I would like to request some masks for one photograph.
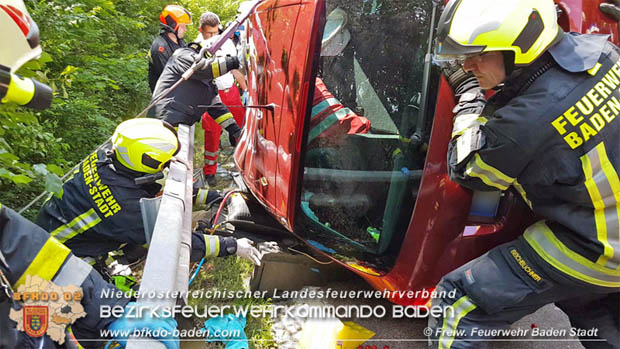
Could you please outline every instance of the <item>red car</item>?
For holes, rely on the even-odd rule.
[[[516,192],[472,192],[449,180],[446,169],[447,146],[451,135],[453,99],[452,92],[435,65],[430,64],[429,37],[433,37],[432,20],[439,17],[441,6],[434,8],[432,0],[268,0],[259,5],[248,21],[246,50],[250,104],[264,106],[246,110],[246,129],[234,155],[244,183],[257,201],[286,229],[317,251],[354,271],[379,290],[417,290],[433,287],[443,275],[497,245],[517,237],[534,217]],[[618,24],[599,11],[599,0],[558,0],[559,21],[564,30],[586,33],[610,33],[612,42],[618,43]],[[315,83],[323,81],[330,95],[317,99]],[[398,297],[390,300],[403,304],[413,304],[422,300]],[[352,127],[357,121],[370,123],[369,129]],[[333,114],[317,116],[325,107],[332,107]]]

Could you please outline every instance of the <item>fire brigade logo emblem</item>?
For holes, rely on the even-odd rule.
[[[24,330],[29,336],[34,337],[39,337],[43,335],[47,331],[48,327],[48,306],[24,306],[23,308],[24,326]]]

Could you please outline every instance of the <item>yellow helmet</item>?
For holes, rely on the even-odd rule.
[[[170,124],[161,120],[149,118],[139,118],[125,121],[118,125],[112,137],[113,147],[118,161],[124,166],[134,171],[151,174],[162,171],[172,157],[179,151],[180,147],[176,132]]]
[[[11,72],[15,72],[20,67],[29,60],[38,58],[41,53],[41,48],[39,44],[39,31],[38,27],[29,14],[22,0],[0,0],[0,43],[3,47],[0,51],[0,64]]]
[[[519,65],[527,65],[533,62],[553,44],[561,35],[562,31],[557,22],[557,13],[553,0],[450,0],[441,15],[438,26],[435,56],[435,60],[456,59],[463,59],[472,54],[494,51],[510,51],[514,53],[514,64]]]
[[[192,18],[190,12],[184,8],[178,5],[167,5],[163,10],[160,16],[161,25],[171,30],[176,33],[180,24],[186,24],[188,25],[192,23]]]

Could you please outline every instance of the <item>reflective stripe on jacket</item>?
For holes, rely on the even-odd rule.
[[[118,305],[125,306],[129,300],[124,298],[106,297],[101,297],[101,292],[106,289],[112,294],[117,291],[115,287],[103,280],[101,276],[86,263],[73,255],[69,249],[60,243],[39,227],[6,207],[0,207],[0,254],[4,262],[0,262],[0,268],[16,292],[29,276],[36,276],[60,286],[75,285],[82,289],[83,295],[81,303],[87,315],[78,319],[71,327],[78,338],[91,339],[99,338],[101,330],[106,328],[114,319],[113,317],[105,318],[100,317],[100,307],[106,305],[113,306]]]
[[[481,190],[505,190],[512,186],[517,190],[533,211],[547,219],[527,228],[524,238],[536,253],[554,268],[583,282],[602,287],[620,288],[620,162],[620,117],[620,58],[619,49],[607,41],[605,36],[566,34],[562,41],[536,62],[508,79],[504,88],[489,100],[480,118],[471,115],[464,118],[456,117],[459,129],[450,145],[449,156],[450,175],[452,179],[470,188]]]

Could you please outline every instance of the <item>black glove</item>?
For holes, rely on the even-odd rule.
[[[620,22],[620,0],[607,0],[612,3],[602,2],[599,6],[600,10],[615,20]]]
[[[450,62],[442,62],[440,67],[449,84],[453,90],[455,98],[457,104],[453,110],[454,114],[456,115],[468,113],[481,113],[486,101],[484,94],[480,88],[477,79],[470,73],[465,72],[459,64]]]
[[[478,80],[470,73],[464,71],[461,65],[454,62],[442,62],[440,65],[442,72],[446,78],[455,95],[458,100],[458,96],[467,91],[472,89],[479,88]]]

